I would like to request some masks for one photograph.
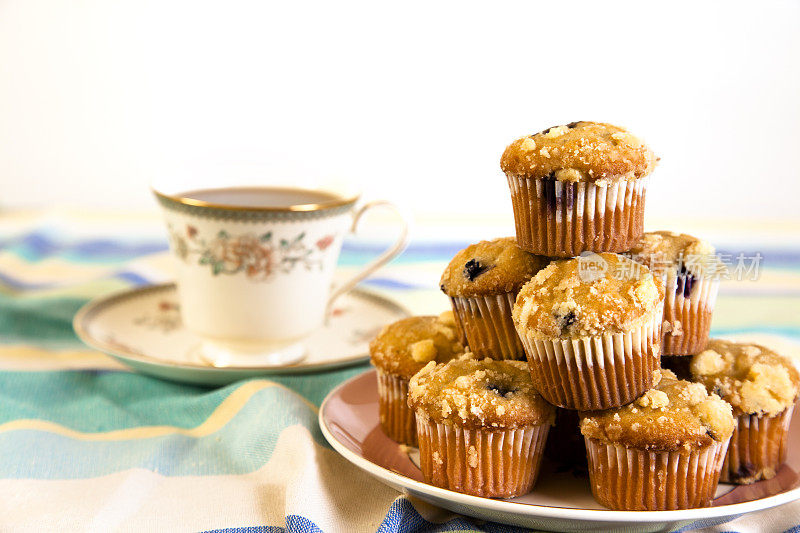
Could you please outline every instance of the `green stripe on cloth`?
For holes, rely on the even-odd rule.
[[[0,425],[19,418],[50,421],[82,432],[94,432],[124,429],[144,425],[170,425],[182,428],[189,428],[201,424],[231,392],[232,386],[215,390],[164,381],[126,372],[88,371],[49,371],[45,372],[0,372],[0,396],[3,408],[0,412]]]
[[[144,468],[165,475],[206,475],[241,474],[256,470],[268,461],[282,431],[290,426],[301,425],[309,430],[318,444],[325,444],[316,422],[316,410],[300,397],[267,380],[251,380],[210,392],[121,373],[90,376],[63,372],[33,375],[36,379],[17,380],[21,386],[31,386],[30,397],[49,396],[49,401],[40,400],[37,407],[48,409],[48,417],[39,419],[26,417],[33,408],[29,401],[13,401],[0,428],[0,478],[66,479],[95,477],[133,468]],[[19,394],[19,389],[1,390],[7,379],[1,379],[0,388],[4,404]],[[67,425],[45,421],[54,418],[70,421]]]
[[[16,298],[0,294],[0,342],[5,343],[34,342],[41,346],[66,345],[75,345],[80,344],[72,328],[72,319],[74,315],[87,300],[83,298],[62,297],[58,298]]]

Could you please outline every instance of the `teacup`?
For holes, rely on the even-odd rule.
[[[332,282],[344,236],[355,229],[364,213],[375,206],[395,206],[383,201],[367,203],[357,208],[358,195],[343,195],[327,191],[285,187],[232,187],[211,189],[172,191],[154,186],[153,191],[163,210],[172,252],[176,259],[176,280],[184,326],[203,340],[199,352],[201,359],[216,366],[283,365],[297,362],[306,355],[302,339],[322,326],[334,300],[400,253],[406,247],[408,224],[402,214],[402,230],[397,242],[346,282],[332,289]]]

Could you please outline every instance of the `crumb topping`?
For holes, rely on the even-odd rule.
[[[508,293],[516,293],[522,285],[549,262],[549,258],[528,253],[518,247],[514,237],[505,237],[470,245],[457,253],[443,272],[440,283],[441,290],[450,297],[467,297]]]
[[[479,462],[478,459],[478,455],[477,450],[474,445],[470,445],[467,451],[468,459],[468,463],[471,468],[477,468]]]
[[[793,404],[797,398],[800,386],[800,375],[791,360],[757,344],[740,343],[711,338],[703,351],[692,358],[690,368],[693,380],[703,384],[708,390],[716,393],[732,405],[737,413],[770,416],[775,416]]]
[[[520,138],[509,145],[501,157],[501,169],[508,175],[531,178],[554,179],[566,182],[589,181],[600,185],[619,180],[633,180],[646,176],[654,169],[657,159],[650,149],[638,138],[621,128],[610,124],[590,122],[574,122],[567,125],[553,127],[533,135]]]
[[[640,407],[650,407],[654,409],[659,409],[668,406],[670,402],[669,398],[665,392],[655,389],[651,389],[644,394],[640,398],[636,400],[636,404]]]
[[[456,324],[455,315],[452,310],[448,310],[443,312],[438,315],[438,320],[444,325],[449,327],[456,328]]]
[[[628,330],[639,321],[650,319],[664,300],[664,287],[646,267],[617,254],[610,253],[586,254],[577,258],[554,261],[534,276],[519,292],[513,311],[513,317],[517,328],[548,337],[573,337],[594,335],[607,332],[620,332]]]
[[[716,441],[721,442],[730,438],[734,429],[734,421],[731,406],[715,394],[709,394],[702,385],[678,379],[670,370],[661,370],[657,385],[633,403],[621,408],[598,412],[582,413],[581,430],[583,435],[603,442],[623,445],[627,447],[655,451],[665,451],[694,450],[705,447]]]
[[[430,362],[418,373],[412,377],[409,386],[409,406],[420,416],[432,419],[438,423],[447,423],[463,427],[510,429],[528,426],[554,423],[555,408],[543,400],[533,387],[526,363],[521,361],[496,361],[489,358],[481,360],[473,359],[470,354],[444,363]]]
[[[422,363],[426,363],[435,359],[437,355],[437,350],[433,339],[424,339],[411,345],[411,356],[414,361]]]
[[[689,235],[666,231],[644,232],[641,242],[626,254],[636,261],[646,265],[655,273],[675,272],[683,274],[687,271],[699,276],[705,275],[712,276],[720,273],[724,266],[717,257],[715,248],[708,242]]]
[[[370,343],[370,354],[372,364],[382,371],[408,380],[430,361],[445,362],[464,353],[465,347],[458,341],[454,320],[447,320],[448,315],[444,312],[445,319],[433,316],[418,316],[406,318],[385,326],[382,330]]]

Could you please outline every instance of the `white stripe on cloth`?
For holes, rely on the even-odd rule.
[[[305,517],[327,532],[350,531],[375,531],[398,493],[351,465],[334,451],[316,444],[308,430],[301,426],[290,426],[282,431],[270,460],[257,471],[242,475],[169,477],[139,468],[101,477],[79,480],[0,480],[0,527],[4,531],[34,531],[47,524],[49,529],[92,531],[194,531],[242,526],[270,525],[285,527],[285,515],[297,515]]]

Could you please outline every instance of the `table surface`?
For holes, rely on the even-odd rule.
[[[133,373],[103,354],[88,349],[79,342],[70,328],[73,314],[91,298],[115,290],[171,279],[165,236],[156,217],[146,214],[12,212],[0,214],[0,394],[4,406],[0,415],[0,530],[28,530],[52,525],[64,530],[277,531],[455,531],[511,531],[507,526],[479,523],[403,497],[348,463],[327,445],[317,425],[317,407],[329,390],[342,381],[367,369],[366,365],[312,374],[248,380],[216,389],[171,383]],[[782,246],[777,224],[764,251],[731,237],[723,251],[735,258],[740,251],[750,262],[760,251],[757,280],[723,281],[711,333],[718,335],[747,332],[800,339],[800,248],[793,237]],[[437,289],[439,274],[454,252],[468,242],[458,224],[449,232],[419,228],[409,251],[364,283],[367,287],[399,301],[416,313],[438,313],[449,305]],[[786,531],[800,524],[800,504],[789,504],[774,511],[750,515],[721,526],[692,525],[687,531]],[[339,263],[342,276],[364,262],[378,248],[373,244],[347,240]]]

